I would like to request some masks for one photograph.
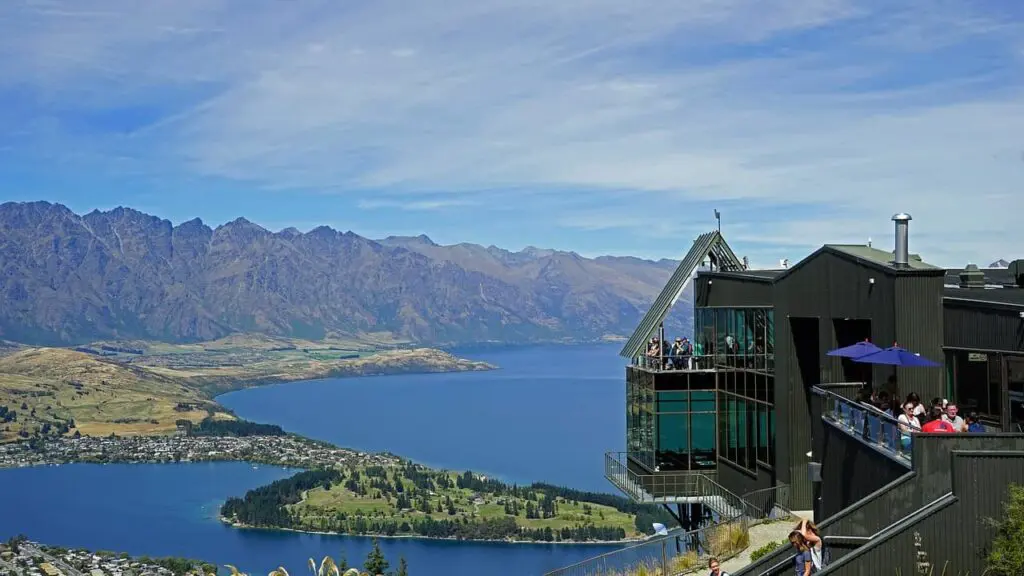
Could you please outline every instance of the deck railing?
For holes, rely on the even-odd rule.
[[[776,486],[751,492],[742,496],[746,515],[750,524],[790,519],[793,515],[790,508],[790,487],[784,483]]]
[[[912,454],[912,434],[901,432],[898,420],[887,414],[867,405],[847,399],[835,393],[816,386],[811,391],[822,400],[822,417],[827,421],[882,453],[905,465],[910,465]]]
[[[549,572],[544,576],[632,576],[638,574],[678,574],[700,568],[713,556],[723,561],[739,553],[749,545],[749,519],[744,501],[713,481],[709,477],[698,474],[690,474],[690,482],[694,491],[693,502],[704,504],[710,511],[706,521],[709,525],[690,531],[676,531],[594,557],[572,565]]]
[[[654,453],[650,452],[608,452],[605,456],[605,477],[632,499],[641,503],[677,503],[681,498],[696,497],[701,495],[699,483],[701,475],[709,478],[715,474],[713,470],[706,473],[699,471],[661,472],[648,472],[655,469]]]
[[[634,357],[630,363],[634,366],[650,372],[710,371],[716,369],[743,369],[774,372],[774,354],[758,354],[752,353],[726,354],[714,353],[679,358],[668,355],[650,357],[645,355]]]

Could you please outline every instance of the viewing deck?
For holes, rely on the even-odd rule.
[[[899,423],[897,419],[875,408],[846,398],[835,392],[817,386],[812,388],[812,392],[821,399],[822,421],[841,430],[868,447],[890,458],[910,469],[912,458],[913,434],[901,432]]]
[[[705,471],[667,472],[652,471],[643,463],[650,460],[650,455],[639,453],[610,452],[605,454],[605,477],[627,496],[638,503],[653,504],[702,504],[723,517],[734,517],[742,512],[740,501],[714,483],[715,470]]]

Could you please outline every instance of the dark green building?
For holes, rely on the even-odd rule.
[[[700,235],[621,353],[632,361],[627,368],[627,452],[606,454],[606,472],[610,481],[635,500],[669,506],[684,527],[692,526],[685,504],[694,502],[692,475],[705,475],[738,496],[785,485],[790,510],[814,510],[821,524],[885,485],[878,483],[914,472],[916,458],[927,458],[922,447],[914,456],[889,454],[871,461],[878,447],[860,437],[839,439],[829,425],[840,405],[866,384],[903,396],[913,391],[927,402],[934,397],[956,399],[963,414],[976,411],[992,436],[985,446],[1011,452],[1024,448],[1013,433],[1024,432],[1024,261],[1014,261],[1007,270],[943,269],[908,251],[910,216],[897,214],[894,251],[869,245],[825,245],[794,265],[772,270],[748,270],[717,231]],[[646,354],[652,337],[670,344],[676,335],[663,333],[663,321],[689,282],[693,282],[694,358],[681,367]],[[867,365],[825,355],[827,351],[868,339],[884,348],[895,344],[942,364],[942,368],[901,368]],[[919,465],[951,471],[949,446],[934,449],[944,460]],[[853,539],[857,547],[876,532],[862,525]],[[1000,494],[1013,474],[999,472]],[[846,460],[826,461],[826,446]],[[1024,460],[1017,459],[1021,478],[1024,482]],[[842,490],[822,480],[827,477],[842,485]],[[964,451],[975,446],[961,436]],[[866,468],[849,468],[859,458]],[[863,474],[863,481],[839,479]]]

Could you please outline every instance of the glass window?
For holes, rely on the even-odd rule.
[[[716,408],[715,403],[714,392],[710,391],[695,391],[690,393],[690,410],[694,412],[715,412]]]
[[[767,419],[768,417],[768,432],[769,436],[768,447],[768,459],[767,463],[773,467],[775,464],[776,439],[775,426],[775,415],[774,408],[768,411]]]
[[[774,312],[772,308],[766,311],[766,353],[770,355],[774,353]]]
[[[744,346],[743,335],[745,331],[744,323],[745,317],[745,313],[743,309],[733,309],[730,316],[732,320],[731,332],[735,340],[734,349],[731,353],[735,355],[741,355],[744,351]]]
[[[1024,432],[1024,357],[1008,357],[1006,361],[1008,372],[1008,388],[1010,407],[1010,420],[1012,432]]]
[[[729,439],[728,431],[729,427],[728,412],[728,403],[727,396],[723,393],[719,393],[719,404],[720,408],[718,412],[718,449],[723,457],[727,457],[728,453]]]
[[[768,415],[770,408],[765,405],[759,405],[757,415],[758,434],[757,453],[757,459],[766,464],[769,462],[768,448],[769,440],[769,428]]]
[[[995,354],[988,355],[988,366],[989,370],[988,385],[989,413],[995,416],[1001,415],[1002,401],[1002,364],[1000,356]]]
[[[748,416],[747,418],[748,405],[747,401],[736,399],[737,442],[738,454],[734,462],[743,466],[748,467],[747,451],[749,447],[748,438]]]
[[[696,454],[714,454],[716,449],[715,434],[715,414],[711,413],[705,414],[691,414],[691,423],[692,451]]]
[[[687,414],[659,414],[657,417],[658,439],[656,450],[660,452],[668,452],[678,454],[689,454],[689,423]]]
[[[744,348],[743,354],[749,357],[755,356],[755,341],[756,323],[755,310],[751,309],[744,310],[744,331],[743,344]],[[749,364],[749,367],[753,367],[753,364]]]
[[[658,402],[657,412],[661,413],[672,412],[676,413],[689,411],[688,393],[684,391],[664,391],[657,392]]]
[[[727,317],[729,312],[725,309],[719,308],[716,311],[716,339],[714,345],[714,353],[717,355],[726,353],[725,346],[725,342],[728,322]]]
[[[739,463],[738,454],[738,434],[737,401],[732,397],[728,397],[727,401],[728,411],[728,445],[727,458],[735,463]]]

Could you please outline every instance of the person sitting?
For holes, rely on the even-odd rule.
[[[930,420],[921,427],[921,431],[927,433],[955,433],[957,430],[950,423],[943,420],[943,411],[941,405],[936,405],[931,408],[930,416]]]
[[[977,412],[972,411],[968,415],[966,419],[968,433],[984,433],[986,430],[984,426],[979,422],[979,418]]]
[[[968,432],[968,426],[964,419],[958,415],[958,406],[953,402],[948,402],[945,407],[945,411],[942,417],[943,421],[947,422],[953,427],[956,432]]]

